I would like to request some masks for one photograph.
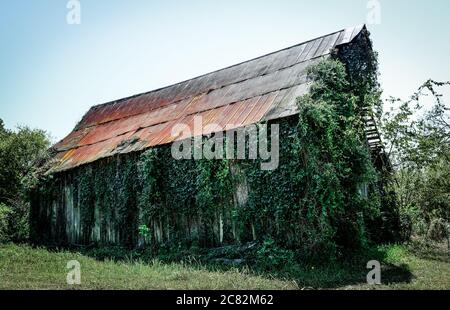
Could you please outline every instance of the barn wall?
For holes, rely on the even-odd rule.
[[[41,192],[38,201],[33,204],[35,220],[40,223],[34,225],[35,229],[34,240],[39,243],[82,245],[96,244],[107,245],[140,245],[144,242],[166,243],[175,240],[182,240],[211,246],[221,244],[225,241],[229,243],[240,239],[236,231],[232,215],[233,208],[245,207],[240,196],[244,185],[237,182],[233,198],[232,205],[215,210],[210,214],[205,215],[197,210],[177,213],[171,206],[162,206],[170,212],[161,212],[152,216],[146,216],[144,210],[137,209],[139,216],[134,216],[127,213],[120,215],[124,208],[133,204],[136,208],[136,201],[122,205],[117,204],[121,199],[119,189],[111,205],[104,196],[96,196],[91,202],[81,201],[79,192],[87,190],[94,190],[91,185],[87,185],[78,182],[80,171],[86,169],[96,171],[111,163],[100,163],[89,167],[85,167],[73,172],[66,172],[55,177],[52,183],[45,186],[56,187],[50,196]],[[152,234],[145,239],[138,235],[139,224],[146,224]],[[180,204],[186,203],[180,200]],[[189,203],[185,206],[189,208]]]
[[[95,244],[106,245],[114,244],[136,246],[146,243],[166,243],[177,242],[210,246],[253,240],[263,233],[255,228],[254,218],[239,219],[239,210],[248,208],[252,184],[246,174],[250,166],[260,171],[260,162],[252,160],[176,160],[171,157],[170,146],[163,146],[153,151],[128,154],[102,160],[65,172],[50,176],[44,181],[34,196],[32,222],[34,241],[40,243],[83,245]],[[150,234],[145,238],[138,233],[140,224],[149,227]],[[283,121],[285,130],[295,125],[296,117]],[[219,171],[228,173],[222,182],[217,180]],[[256,201],[254,196],[253,205],[265,204],[263,201]],[[285,182],[290,182],[285,174]],[[284,174],[276,171],[272,174]]]

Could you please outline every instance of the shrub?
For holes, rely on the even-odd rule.
[[[31,129],[27,127],[18,127],[16,131],[12,131],[5,128],[2,120],[0,118],[0,202],[2,211],[0,215],[1,219],[0,229],[1,239],[16,242],[22,242],[28,240],[29,230],[29,210],[30,212],[29,195],[31,190],[37,183],[39,178],[46,169],[45,163],[49,157],[47,150],[50,144],[49,138],[47,133],[41,130]]]
[[[447,238],[448,231],[447,230],[447,223],[441,218],[437,218],[439,219],[433,219],[430,224],[427,234],[427,238],[434,241],[441,241]]]
[[[4,243],[9,241],[10,240],[9,231],[9,218],[12,212],[10,207],[2,203],[0,203],[0,243]]]
[[[295,263],[295,254],[293,251],[287,250],[277,246],[276,242],[270,238],[264,241],[261,247],[256,254],[256,261],[257,267],[265,271],[276,271],[284,269],[290,266]]]

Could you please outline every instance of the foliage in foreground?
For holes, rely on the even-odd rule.
[[[250,289],[296,289],[294,281],[285,281],[265,278],[251,273],[250,271],[233,269],[226,271],[210,271],[200,266],[196,267],[181,263],[173,263],[165,264],[155,260],[145,263],[131,260],[116,262],[109,260],[99,261],[80,254],[61,251],[53,252],[43,249],[34,249],[28,246],[6,245],[0,245],[0,289],[66,289],[70,288],[89,289]],[[81,268],[81,286],[69,287],[66,282],[67,269],[66,264],[72,260],[80,261]]]
[[[185,263],[163,263],[157,260],[146,262],[142,260],[129,258],[119,261],[105,260],[99,261],[78,253],[62,251],[54,252],[39,248],[35,249],[28,246],[0,245],[0,289],[290,289],[319,288],[356,289],[450,289],[450,259],[447,253],[439,248],[425,245],[421,243],[415,243],[408,246],[379,246],[372,258],[378,258],[382,263],[382,285],[378,286],[366,285],[365,278],[368,271],[363,261],[349,265],[335,265],[326,267],[300,266],[292,266],[289,278],[265,272],[259,275],[247,268],[229,268],[210,267],[201,264]],[[66,281],[67,270],[66,265],[69,260],[78,260],[81,265],[81,286],[67,286]]]

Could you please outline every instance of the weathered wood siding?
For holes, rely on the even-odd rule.
[[[73,245],[87,245],[91,244],[106,245],[129,245],[134,246],[146,243],[167,243],[179,238],[207,245],[219,245],[227,241],[240,241],[240,237],[233,219],[232,213],[234,208],[244,208],[248,198],[248,186],[245,175],[240,171],[238,165],[234,163],[231,168],[234,177],[233,204],[232,208],[222,208],[214,211],[212,217],[206,218],[195,212],[191,214],[168,214],[146,218],[139,208],[137,216],[128,217],[129,221],[125,223],[118,222],[119,207],[127,207],[115,204],[107,205],[98,197],[94,197],[94,202],[84,206],[81,201],[80,192],[88,190],[75,181],[77,170],[62,173],[54,176],[51,184],[47,184],[42,187],[52,189],[51,194],[45,193],[35,193],[35,198],[32,204],[33,214],[32,224],[34,241],[39,243]],[[151,233],[145,240],[138,233],[139,223],[147,223]],[[92,166],[94,173],[97,169],[101,169],[105,163],[101,161]]]

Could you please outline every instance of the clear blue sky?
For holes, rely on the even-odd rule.
[[[66,23],[67,0],[3,0],[0,6],[0,116],[10,129],[19,124],[45,129],[57,140],[68,134],[90,106],[161,87],[270,52],[347,27],[367,22],[367,0],[280,1],[249,0],[233,1],[217,1],[81,0],[81,25],[70,25]],[[381,82],[386,95],[405,97],[427,79],[450,80],[450,38],[450,0],[379,0],[381,7],[380,24],[369,25],[375,48],[380,54]]]

